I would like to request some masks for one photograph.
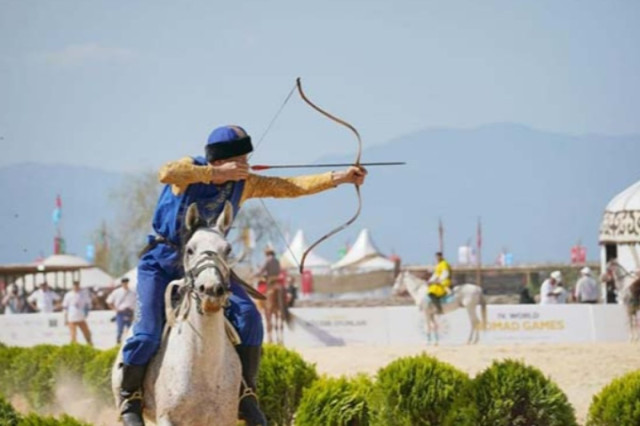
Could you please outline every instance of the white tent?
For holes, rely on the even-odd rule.
[[[379,270],[393,270],[395,266],[394,262],[383,255],[380,252],[373,242],[368,229],[363,229],[358,236],[355,242],[343,258],[338,261],[331,266],[332,269],[356,270],[361,272]]]
[[[289,243],[289,247],[282,253],[280,263],[283,268],[298,268],[304,252],[309,246],[306,241],[302,230],[298,230],[291,242]],[[327,272],[330,267],[330,262],[318,255],[311,251],[305,260],[305,269],[309,269],[315,273]]]
[[[607,261],[614,257],[617,258],[618,262],[629,271],[640,270],[640,180],[621,192],[612,199],[605,208],[599,234],[599,241],[602,246],[601,253],[601,262],[603,269]]]
[[[74,279],[79,278],[81,288],[99,287],[107,287],[112,286],[115,279],[98,267],[89,267],[90,263],[80,257],[69,255],[53,255],[36,264],[42,272],[35,275],[30,274],[16,280],[16,284],[21,287],[24,283],[24,287],[27,292],[33,291],[37,285],[46,280],[49,285],[53,287],[57,286],[65,286],[70,288]],[[70,272],[47,272],[47,267],[55,267],[58,266],[81,267],[79,271],[79,276],[75,276]]]

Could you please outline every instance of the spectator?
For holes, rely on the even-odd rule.
[[[541,286],[540,291],[540,304],[558,304],[558,294],[562,292],[562,288],[560,291],[557,291],[558,285],[562,280],[562,275],[560,271],[553,271],[548,279],[545,280]]]
[[[531,296],[529,287],[527,282],[525,280],[525,283],[520,292],[520,298],[519,303],[522,304],[535,304],[535,299]]]
[[[3,297],[2,301],[2,305],[4,308],[4,313],[7,315],[16,314],[24,312],[25,304],[24,298],[21,296],[17,285],[11,284],[7,289],[7,294]]]
[[[71,343],[77,343],[77,329],[79,328],[83,334],[86,342],[91,346],[93,346],[91,338],[91,334],[86,319],[91,306],[91,300],[87,293],[80,290],[80,282],[74,281],[72,290],[68,291],[65,295],[62,304],[64,311],[64,317],[65,325],[68,325],[70,331]]]
[[[114,310],[116,313],[115,319],[117,327],[117,334],[116,339],[117,345],[121,343],[123,332],[131,327],[134,316],[134,312],[136,307],[136,296],[135,291],[129,289],[129,278],[125,277],[121,279],[121,286],[117,288],[107,297],[106,301],[110,309]]]
[[[50,313],[55,311],[59,304],[61,297],[56,293],[51,290],[46,282],[39,283],[39,289],[33,292],[29,297],[27,301],[34,311],[41,313]]]
[[[295,284],[295,280],[293,276],[289,276],[287,279],[288,282],[286,290],[287,294],[287,303],[289,308],[293,307],[297,298],[297,294],[298,290],[297,286]]]
[[[565,289],[563,282],[559,280],[554,291],[555,294],[556,292],[556,303],[561,304],[566,304],[568,301],[568,297],[570,293]]]
[[[593,304],[598,303],[599,293],[598,285],[595,279],[593,279],[591,271],[589,267],[585,267],[580,270],[581,278],[577,282],[575,292],[575,297],[578,303],[588,303]]]

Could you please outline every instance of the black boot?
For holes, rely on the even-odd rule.
[[[432,302],[435,306],[438,314],[443,314],[442,304],[441,302],[441,298],[435,295],[430,293],[429,296]]]
[[[243,381],[240,393],[239,414],[239,418],[245,421],[248,426],[267,426],[266,418],[259,407],[257,395],[256,396],[257,387],[256,383],[261,354],[261,346],[241,346],[235,346],[242,365],[242,375]]]
[[[142,417],[143,397],[142,398],[143,382],[146,370],[146,365],[138,366],[122,364],[122,380],[119,393],[120,397],[120,413],[122,422],[126,426],[144,426],[144,421]]]

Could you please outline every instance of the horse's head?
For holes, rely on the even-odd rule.
[[[226,202],[223,210],[214,223],[207,223],[200,215],[195,203],[190,205],[185,218],[186,242],[183,247],[183,262],[186,283],[191,292],[195,293],[196,299],[200,302],[202,311],[206,313],[217,312],[226,305],[230,292],[230,283],[231,269],[228,263],[228,259],[231,252],[231,246],[226,240],[225,236],[233,220],[233,208],[230,203]]]
[[[405,295],[407,292],[407,288],[406,286],[404,277],[407,272],[403,271],[401,271],[397,276],[394,282],[392,289],[392,294],[396,296]]]
[[[612,259],[607,263],[606,268],[613,278],[615,283],[616,288],[619,292],[623,292],[628,289],[633,282],[640,277],[640,271],[631,272],[624,268],[616,259]]]

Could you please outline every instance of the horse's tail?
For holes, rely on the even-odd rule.
[[[481,330],[486,330],[487,324],[487,303],[486,298],[483,292],[481,292],[480,296],[481,318]]]

